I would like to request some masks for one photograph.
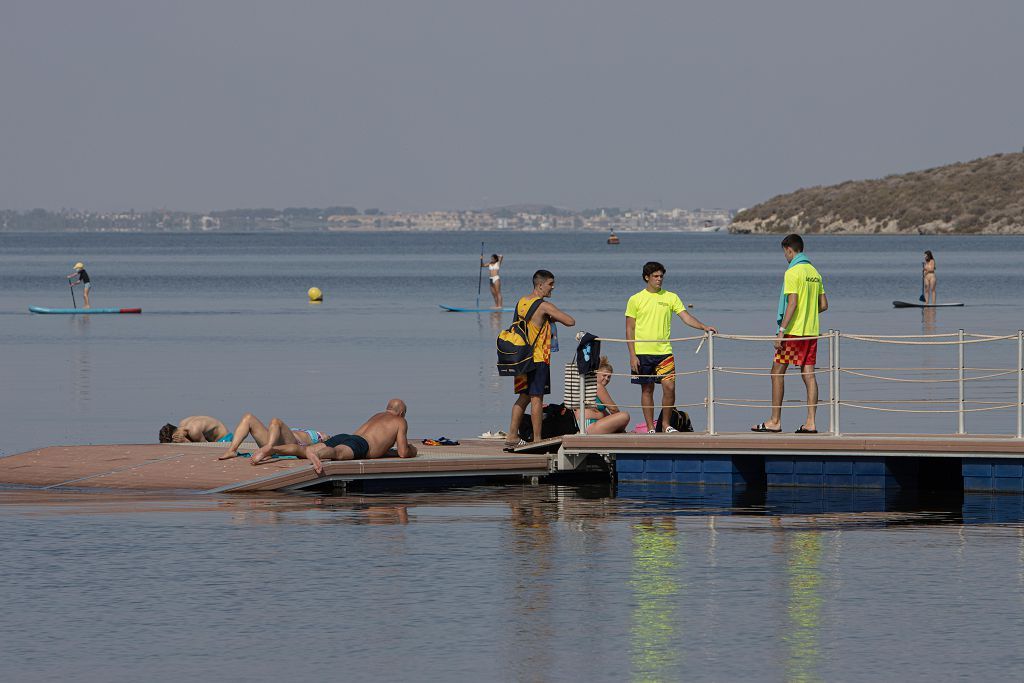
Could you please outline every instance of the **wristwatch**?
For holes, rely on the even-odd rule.
[[[785,331],[785,327],[781,326],[779,326],[777,332],[780,333],[784,333]]]

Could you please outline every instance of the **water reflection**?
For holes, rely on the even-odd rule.
[[[91,324],[89,315],[72,315],[69,320],[72,337],[76,339],[76,344],[73,351],[72,382],[75,411],[80,414],[88,412],[91,395],[91,359],[89,333]]]
[[[644,519],[632,525],[633,539],[633,563],[630,584],[635,599],[632,620],[632,658],[633,680],[642,682],[678,679],[683,650],[675,645],[678,638],[677,597],[682,591],[681,564],[678,551],[679,539],[674,516]]]
[[[936,334],[936,309],[932,308],[931,309],[925,308],[922,311],[922,334]]]
[[[789,532],[786,544],[788,587],[788,599],[787,612],[789,619],[789,629],[785,637],[789,654],[786,669],[786,680],[800,683],[822,679],[817,669],[820,658],[819,641],[822,601],[821,588],[822,580],[820,566],[823,550],[822,534],[818,531]]]
[[[544,680],[554,665],[552,649],[548,645],[555,637],[553,599],[555,566],[553,559],[554,533],[551,527],[552,512],[547,497],[540,498],[531,496],[508,501],[511,517],[510,531],[514,560],[512,625],[506,651],[508,670],[516,671],[515,680]],[[522,657],[522,653],[530,653],[529,661]]]

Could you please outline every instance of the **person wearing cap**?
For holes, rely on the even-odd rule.
[[[72,286],[79,284],[83,285],[84,308],[90,308],[90,298],[91,282],[82,262],[77,262],[74,266],[74,272],[67,276],[71,282]]]

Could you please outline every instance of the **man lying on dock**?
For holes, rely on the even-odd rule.
[[[287,455],[309,459],[316,474],[322,475],[324,470],[323,460],[373,459],[393,455],[403,458],[411,458],[417,455],[417,448],[407,441],[406,403],[396,398],[389,401],[385,411],[372,416],[352,434],[337,434],[320,443],[311,445],[293,444],[266,444],[252,454],[251,464],[256,465],[268,460],[272,455]]]
[[[272,418],[268,427],[252,413],[246,413],[241,419],[234,431],[230,444],[227,449],[218,459],[223,460],[237,457],[239,448],[247,436],[251,436],[260,448],[269,444],[288,444],[311,445],[319,443],[326,439],[327,435],[316,430],[305,428],[292,428],[279,418]]]
[[[159,430],[159,443],[216,442],[223,442],[230,441],[232,437],[224,423],[217,419],[210,416],[195,415],[180,419],[178,426],[168,423]]]

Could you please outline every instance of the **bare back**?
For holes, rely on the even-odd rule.
[[[179,429],[185,430],[188,434],[189,440],[195,442],[214,442],[224,437],[229,433],[227,427],[219,420],[210,416],[200,416],[183,417],[179,423]]]
[[[400,453],[403,446],[407,446],[406,441],[407,422],[405,418],[390,412],[384,411],[372,416],[353,433],[365,439],[369,445],[367,457],[372,458],[382,457],[398,442]]]

